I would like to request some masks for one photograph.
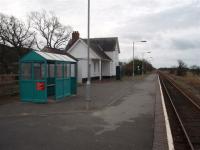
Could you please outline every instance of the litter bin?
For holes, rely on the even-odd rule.
[[[116,80],[121,80],[122,75],[121,70],[121,66],[116,66]]]

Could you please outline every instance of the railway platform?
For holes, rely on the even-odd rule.
[[[61,150],[145,150],[163,150],[168,149],[167,134],[165,125],[164,112],[162,106],[157,75],[152,74],[143,78],[133,80],[129,79],[121,81],[116,81],[97,83],[92,84],[92,93],[93,107],[90,111],[85,110],[84,93],[85,91],[84,86],[79,87],[78,91],[79,91],[78,95],[70,99],[66,99],[60,103],[39,105],[35,104],[31,104],[13,103],[0,106],[0,130],[1,134],[0,139],[0,149],[3,150],[36,150],[34,149],[41,150],[45,149],[52,150],[56,149]]]
[[[163,97],[163,93],[161,87],[160,80],[158,76],[156,76],[156,78],[157,82],[155,82],[155,86],[157,93],[156,91],[155,104],[155,114],[154,131],[154,135],[153,150],[173,150],[173,144],[170,129],[168,121],[168,116],[166,112],[166,108]]]

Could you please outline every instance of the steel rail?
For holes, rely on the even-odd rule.
[[[168,97],[175,113],[177,118],[178,118],[178,122],[179,122],[181,127],[184,134],[191,149],[191,150],[195,150],[193,145],[185,128],[181,119],[180,115],[179,115],[177,110],[173,102],[172,97],[171,97],[167,88],[162,78],[161,81]]]

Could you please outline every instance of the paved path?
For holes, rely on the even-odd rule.
[[[143,80],[132,81],[112,82],[93,85],[93,93],[94,109],[91,111],[84,111],[83,95],[84,91],[81,87],[78,96],[74,97],[74,101],[69,100],[61,103],[41,105],[16,103],[0,106],[0,149],[3,150],[56,150],[134,150],[152,150],[154,129],[154,114],[155,92],[155,75],[149,75]]]

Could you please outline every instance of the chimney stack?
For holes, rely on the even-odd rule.
[[[72,37],[69,41],[65,49],[67,50],[78,40],[80,35],[78,31],[73,31],[72,33]]]
[[[74,31],[72,34],[72,43],[75,43],[79,38],[79,32],[78,31]]]

